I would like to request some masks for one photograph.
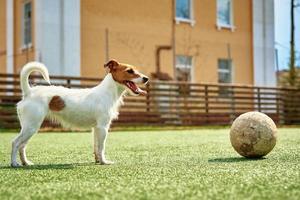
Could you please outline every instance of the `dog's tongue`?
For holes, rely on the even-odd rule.
[[[137,91],[139,94],[144,96],[147,95],[147,92],[143,90],[138,87],[137,86]]]
[[[129,81],[128,83],[127,81],[127,83],[132,91],[141,95],[145,96],[147,93],[147,92],[141,89],[134,83]]]

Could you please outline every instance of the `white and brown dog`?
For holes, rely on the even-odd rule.
[[[146,76],[140,73],[131,65],[119,63],[113,59],[103,66],[107,69],[108,73],[100,84],[93,88],[85,89],[71,89],[59,86],[40,86],[30,87],[28,80],[30,73],[34,71],[40,72],[45,80],[50,84],[50,82],[47,68],[43,64],[36,62],[32,62],[25,65],[22,70],[20,76],[20,80],[23,98],[17,105],[17,111],[21,126],[20,134],[12,141],[11,166],[15,167],[20,166],[17,160],[17,152],[19,151],[21,161],[23,165],[33,165],[27,158],[25,150],[27,142],[39,129],[43,121],[47,117],[58,121],[66,127],[92,128],[94,133],[94,151],[96,163],[105,164],[110,164],[114,163],[105,159],[105,144],[109,128],[112,120],[117,118],[119,106],[122,104],[123,97],[127,90],[131,95],[146,95],[146,92],[139,88],[136,84],[145,84],[149,81]]]

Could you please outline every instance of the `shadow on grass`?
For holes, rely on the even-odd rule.
[[[91,166],[96,164],[93,162],[89,162],[87,163],[79,163],[61,164],[50,164],[40,165],[24,166],[16,167],[14,168],[10,166],[0,166],[0,169],[5,169],[22,170],[50,170],[48,169],[60,170],[73,169],[79,166]]]
[[[267,159],[263,157],[261,158],[253,158],[237,157],[229,157],[227,158],[221,158],[209,159],[208,162],[217,163],[223,163],[221,162],[225,163],[238,162],[248,162],[262,160]]]

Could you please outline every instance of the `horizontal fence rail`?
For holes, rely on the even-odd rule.
[[[148,92],[147,96],[132,97],[128,96],[124,99],[125,104],[120,108],[120,117],[112,124],[117,126],[140,125],[158,125],[162,126],[167,125],[177,126],[220,125],[228,125],[237,117],[241,114],[248,111],[258,111],[263,112],[268,115],[278,124],[300,124],[300,90],[289,88],[267,87],[260,87],[244,85],[211,84],[176,82],[151,81],[144,89]],[[0,74],[0,128],[19,128],[19,125],[16,110],[16,104],[21,98],[19,75],[13,74]],[[92,87],[100,83],[102,79],[94,78],[73,77],[61,76],[51,76],[51,83],[55,85],[61,85],[70,88],[85,88]],[[40,76],[33,75],[29,78],[32,85],[47,85]],[[45,127],[57,127],[58,125],[52,122],[46,120],[43,125]]]

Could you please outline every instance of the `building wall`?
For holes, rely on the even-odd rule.
[[[64,8],[60,8],[63,1],[57,0],[43,0],[41,1],[37,1],[36,6],[36,12],[37,16],[36,21],[37,28],[36,30],[37,38],[36,36],[37,46],[37,50],[38,52],[37,59],[44,63],[48,68],[50,74],[63,74],[63,67],[61,66],[61,62],[63,58],[62,38],[61,25],[63,18],[61,15],[61,10]]]
[[[151,72],[155,72],[155,50],[158,45],[171,45],[172,37],[172,1],[166,0],[160,0],[158,5],[151,0],[146,0],[141,4],[139,0],[122,1],[112,0],[108,3],[103,0],[93,0],[87,1],[81,0],[81,42],[82,52],[81,71],[83,76],[103,75],[105,71],[101,69],[107,58],[114,58],[121,61],[135,65],[141,66],[143,72],[149,75]],[[218,30],[216,26],[216,1],[208,0],[194,0],[194,11],[195,25],[184,23],[177,24],[175,33],[176,41],[176,54],[191,55],[193,56],[194,69],[193,82],[218,82],[217,66],[218,58],[228,58],[229,54],[233,60],[233,79],[234,83],[253,84],[252,41],[252,25],[251,0],[234,0],[234,22],[235,30],[225,29]],[[161,55],[161,61],[162,71],[174,76],[173,61],[173,51],[163,51]]]
[[[51,75],[65,75],[80,76],[80,0],[38,0],[35,4],[35,12],[36,16],[35,20],[36,28],[35,32],[36,36],[36,59],[44,63],[48,68]]]
[[[6,0],[0,0],[0,73],[5,73],[6,71],[6,53],[7,55],[6,46]]]
[[[81,7],[81,71],[82,76],[104,76],[103,64],[109,59],[113,58],[125,63],[129,63],[134,65],[141,66],[141,71],[147,74],[155,71],[155,50],[158,45],[171,45],[172,15],[172,8],[169,0],[160,0],[158,4],[153,2],[153,0],[144,0],[141,4],[140,0],[121,1],[117,0],[110,0],[108,4],[106,0],[88,0],[90,1],[81,0]],[[173,74],[172,61],[172,51],[167,52],[163,52],[162,61],[163,71]]]
[[[275,47],[274,40],[275,42],[274,21],[274,0],[263,0],[265,1],[257,0],[253,0],[253,28],[254,30],[253,35],[254,57],[254,72],[255,80],[254,85],[272,86],[276,86],[275,58]]]
[[[112,0],[108,3],[104,0],[78,0],[74,1],[68,0],[62,3],[58,0],[14,0],[13,53],[14,72],[18,73],[21,67],[27,62],[33,60],[40,60],[47,65],[51,74],[94,76],[104,76],[103,64],[108,60],[113,58],[122,62],[140,66],[141,71],[149,75],[156,71],[156,50],[158,46],[172,45],[172,26],[173,20],[172,0],[162,0],[156,3],[152,0],[146,0],[142,3],[138,0],[130,0],[126,1]],[[195,24],[181,23],[175,25],[176,49],[176,54],[193,56],[192,82],[218,82],[218,58],[231,58],[233,62],[233,82],[245,84],[265,84],[265,82],[259,82],[260,78],[272,73],[272,36],[272,30],[275,26],[269,20],[273,13],[272,8],[267,7],[267,14],[263,15],[258,1],[246,0],[233,0],[234,18],[234,30],[228,29],[218,29],[216,25],[217,17],[217,5],[215,0],[193,0],[193,9]],[[32,47],[28,49],[22,47],[22,3],[32,1]],[[166,50],[161,52],[160,58],[162,71],[174,77],[173,50]],[[5,11],[5,2],[13,0],[2,0],[0,6]],[[1,31],[0,40],[5,40],[5,31]],[[265,33],[269,34],[263,42],[259,40]],[[0,21],[5,17],[5,12],[0,12]],[[263,61],[261,52],[267,55],[267,60]],[[267,24],[260,23],[262,19],[267,19]],[[5,60],[0,55],[0,63],[6,62]],[[5,29],[5,25],[1,22],[0,27]],[[268,44],[261,49],[260,44]],[[268,0],[270,7],[273,0]],[[264,65],[269,67],[262,71]]]
[[[253,83],[252,40],[252,25],[251,0],[233,0],[233,20],[234,30],[228,29],[223,29],[219,30],[216,25],[217,21],[216,1],[208,0],[204,0],[198,1],[194,0],[194,13],[195,23],[194,27],[189,24],[181,23],[176,26],[176,54],[189,54],[194,57],[194,76],[193,78],[194,82],[218,82],[218,58],[231,58],[233,62],[233,83],[251,84]]]
[[[45,63],[52,75],[69,75],[80,76],[80,0],[37,0],[0,0],[0,26],[1,30],[0,37],[0,72],[5,70],[11,73],[18,73],[24,64],[30,61],[37,60]],[[22,39],[23,5],[28,2],[32,2],[32,22],[31,26],[32,42],[32,46],[26,48],[23,44]],[[11,16],[6,24],[6,12],[12,15]],[[3,52],[8,52],[9,53],[2,56],[1,52],[3,47]],[[5,38],[7,31],[10,37],[6,37]],[[9,47],[9,51],[5,49]]]
[[[34,21],[35,15],[34,6],[35,0],[25,0],[27,1],[21,0],[14,0],[14,56],[14,71],[15,73],[19,73],[23,65],[30,61],[36,60],[35,59],[35,31],[35,26]],[[23,47],[22,36],[22,24],[23,6],[24,2],[29,2],[31,1],[32,3],[32,23],[31,25],[32,29],[31,34],[32,32],[32,46],[28,48]]]

